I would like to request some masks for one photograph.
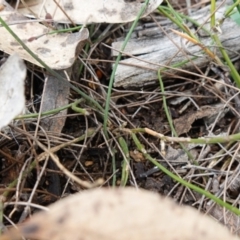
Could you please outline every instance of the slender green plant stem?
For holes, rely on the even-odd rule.
[[[239,15],[240,13],[240,0],[233,0],[234,3],[233,8],[236,7],[238,11]],[[232,11],[232,10],[231,9],[231,11]]]
[[[35,113],[20,115],[15,118],[15,120],[24,119],[35,118],[39,117],[40,114],[40,117],[45,116],[47,116],[51,114],[57,114],[57,113],[66,109],[71,108],[76,104],[76,105],[83,101],[83,99],[78,99],[72,103],[69,104],[55,109],[50,110],[45,112],[39,113]]]
[[[230,7],[232,8],[229,8],[225,14],[226,17],[228,17],[231,13],[235,7],[236,7],[240,15],[240,0],[233,0],[234,4]]]
[[[168,14],[168,17],[171,17],[168,19],[170,19],[181,28],[182,28],[182,19],[178,12],[174,10],[174,9],[171,4],[170,4],[168,0],[166,0],[167,4],[167,7],[160,5],[159,8],[168,9],[169,11],[174,17],[172,17],[172,16]]]
[[[202,29],[206,34],[211,35],[211,32],[195,20],[188,16],[181,13],[178,14],[182,17],[182,18],[187,20],[187,21],[192,23],[193,25],[197,27],[201,27],[201,31]]]
[[[158,72],[158,76],[160,87],[161,89],[163,102],[164,110],[166,114],[168,122],[169,122],[170,128],[175,137],[178,137],[177,133],[173,125],[173,123],[172,119],[168,110],[167,103],[166,99],[164,86],[163,83],[161,76],[161,69],[159,69]],[[194,163],[194,164],[198,164],[197,163],[194,159],[191,153],[189,153],[189,152],[186,148],[182,143],[179,143],[182,148],[188,156]]]
[[[110,101],[114,79],[115,74],[119,63],[122,55],[121,51],[122,52],[123,52],[130,38],[132,33],[136,26],[138,21],[142,15],[147,6],[149,2],[149,0],[145,0],[145,2],[138,14],[129,31],[122,46],[114,65],[109,82],[107,95],[106,104],[104,112],[104,120],[103,127],[104,133],[106,136],[106,137],[108,136],[107,131],[107,127],[109,112]]]
[[[196,35],[193,34],[187,27],[184,23],[182,19],[182,15],[178,13],[174,10],[170,4],[169,3],[169,7],[161,6],[158,7],[159,12],[160,12],[164,15],[179,27],[182,31],[186,32],[189,36],[198,41],[199,41]],[[176,16],[175,18],[170,14],[168,12],[169,11],[175,16]]]
[[[128,146],[124,138],[120,136],[118,140],[120,145],[123,152],[122,170],[121,179],[121,186],[126,186],[126,184],[128,180],[129,172],[129,168],[130,156]]]
[[[176,181],[185,186],[205,196],[210,199],[211,199],[218,204],[223,207],[238,215],[240,215],[240,210],[233,206],[223,201],[214,195],[207,191],[197,186],[192,184],[177,176],[171,172],[153,158],[148,154],[134,133],[131,134],[133,140],[139,151],[141,151],[146,159],[147,159],[160,169],[163,172]]]
[[[200,42],[196,36],[186,28],[181,19],[182,16],[176,13],[169,3],[168,2],[168,7],[166,7],[162,6],[158,7],[158,10],[173,22],[185,32],[200,43]],[[237,86],[238,87],[240,88],[240,77],[238,72],[234,66],[232,62],[227,53],[223,47],[217,35],[218,34],[210,34],[211,37],[218,47],[222,55],[230,69],[230,72],[233,79]],[[215,15],[216,7],[216,2],[215,0],[211,0],[211,29],[214,29],[216,25]],[[215,59],[217,63],[222,65],[221,61],[217,58],[217,55]],[[231,12],[233,8],[233,7],[237,6],[237,4],[240,0],[238,0],[238,2],[234,4],[231,8]],[[228,10],[225,14],[226,17],[228,13],[229,15],[229,11]],[[174,19],[173,15],[174,16],[176,17]],[[167,13],[170,12],[171,14]]]
[[[215,18],[216,4],[216,0],[211,0],[211,6],[210,10],[211,16],[211,21],[210,22],[212,30],[213,28],[216,24],[215,22]]]
[[[87,116],[91,114],[85,109],[84,109],[76,106],[80,103],[76,101],[72,104],[72,106],[71,107],[73,111],[77,112],[78,113],[82,114],[86,116]]]
[[[158,72],[158,78],[162,94],[162,98],[163,102],[164,110],[166,114],[167,119],[170,126],[170,128],[175,137],[178,137],[177,132],[176,132],[174,127],[173,124],[172,119],[169,113],[166,100],[165,91],[163,83],[161,76],[161,69],[159,69]]]
[[[48,33],[46,34],[49,34],[62,33],[79,30],[83,28],[83,26],[77,26],[75,27],[63,29],[60,29],[51,31]]]
[[[185,31],[185,30],[182,25],[182,23],[178,21],[170,14],[169,14],[167,10],[171,11],[172,9],[168,7],[163,6],[159,6],[158,9],[159,12],[161,13],[174,23],[182,30]]]
[[[238,134],[228,135],[230,136],[226,136],[220,137],[222,136],[216,137],[207,137],[195,139],[191,139],[190,141],[191,143],[202,144],[212,144],[221,143],[225,143],[233,141],[239,141],[240,139],[240,133],[236,133]]]
[[[240,88],[240,76],[238,72],[233,64],[226,51],[222,45],[220,40],[218,36],[216,35],[218,34],[213,34],[212,38],[213,38],[217,46],[218,46],[221,53],[223,57],[230,69],[230,73],[235,82],[237,87]]]
[[[223,47],[219,38],[217,34],[213,33],[215,34],[212,34],[212,38],[216,44],[218,46],[221,53],[226,62],[230,69],[231,76],[232,76],[238,88],[240,88],[240,77],[237,71],[229,57],[227,53]],[[212,30],[215,28],[216,24],[215,16],[216,6],[216,2],[215,0],[211,0],[211,20],[210,25],[211,23],[211,28]]]
[[[230,135],[226,136],[209,137],[195,138],[197,139],[186,137],[188,138],[180,137],[169,137],[164,135],[160,133],[156,133],[154,136],[166,142],[186,143],[203,144],[209,144],[224,143],[240,141],[240,133]],[[136,133],[148,133],[148,131],[146,131],[146,128],[138,128],[134,129],[131,129],[131,132]],[[126,132],[129,132],[129,130],[126,130]]]

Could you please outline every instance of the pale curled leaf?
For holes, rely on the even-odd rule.
[[[109,23],[121,23],[133,21],[135,20],[141,8],[144,4],[144,2],[136,1],[114,0],[109,1],[103,0],[69,0],[67,1],[58,1],[60,5],[65,12],[71,19],[75,23],[81,24],[92,23],[100,23],[104,22]],[[48,0],[44,1],[40,0],[34,0],[27,1],[25,0],[29,7],[37,16],[41,18],[45,18],[46,11],[52,16],[54,21],[58,22],[69,23],[70,21],[63,12],[59,8],[53,0]],[[162,0],[150,0],[148,6],[145,11],[143,16],[147,15],[156,9],[162,2]],[[32,16],[32,14],[29,10],[23,6],[20,6],[19,11],[24,14]]]
[[[35,215],[27,222],[19,228],[21,234],[27,238],[35,239],[62,240],[77,240],[81,239],[88,240],[154,240],[158,239],[171,240],[181,239],[188,240],[192,239],[197,240],[237,240],[237,237],[232,236],[227,229],[208,217],[202,215],[195,210],[189,207],[178,206],[171,200],[163,198],[156,194],[142,190],[136,190],[132,188],[124,189],[100,189],[90,190],[67,197],[52,205],[48,212],[42,212]],[[15,230],[8,232],[4,239],[17,239],[17,234]]]
[[[1,66],[0,71],[0,131],[4,127],[8,125],[12,120],[24,110],[25,104],[24,86],[24,82],[26,75],[26,67],[22,59],[16,54],[14,54],[8,58],[6,62]]]
[[[56,70],[69,68],[74,62],[77,55],[78,51],[80,51],[83,43],[88,37],[89,33],[87,29],[74,33],[66,33],[52,34],[42,35],[47,33],[52,30],[39,23],[35,22],[29,22],[29,20],[18,13],[5,2],[5,8],[0,12],[0,16],[8,24],[13,31],[33,52],[35,54],[51,68]],[[1,26],[0,29],[0,34],[1,38],[0,45],[0,49],[5,52],[9,54],[16,52],[18,53],[20,57],[24,59],[37,65],[41,66],[38,62],[27,53],[22,47],[11,35],[5,28]],[[32,37],[35,40],[29,41]],[[38,38],[38,36],[42,36]]]

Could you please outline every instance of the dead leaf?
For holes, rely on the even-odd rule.
[[[221,104],[210,105],[212,106],[205,105],[207,106],[203,106],[197,111],[188,113],[184,115],[179,118],[174,120],[174,123],[176,131],[178,134],[179,135],[186,133],[190,130],[193,123],[196,119],[200,119],[204,118],[205,121],[209,124],[213,123],[220,111],[221,113],[218,119],[218,120],[225,116],[225,115],[228,110],[227,108],[225,109],[223,104],[219,103]]]
[[[130,157],[134,159],[134,161],[138,162],[142,162],[146,161],[146,160],[143,154],[135,149],[134,151],[130,151]]]
[[[29,22],[29,19],[24,17],[18,13],[3,0],[5,6],[4,10],[0,11],[0,16],[10,27],[17,36],[43,61],[51,68],[56,70],[69,68],[74,62],[76,57],[76,52],[78,48],[79,44],[87,39],[89,35],[88,29],[83,29],[80,31],[75,33],[47,34],[51,29],[49,29],[43,25],[39,23],[35,22]],[[10,34],[5,28],[1,26],[0,29],[0,34],[1,38],[0,45],[0,49],[5,52],[9,54],[18,53],[20,57],[39,66],[42,65],[39,63],[26,52],[22,47]],[[28,39],[35,39],[31,41]]]
[[[208,217],[202,215],[192,208],[188,207],[178,206],[171,200],[163,198],[156,194],[142,190],[136,190],[132,188],[126,188],[124,189],[102,189],[88,190],[78,194],[73,195],[59,201],[51,206],[48,212],[42,212],[35,215],[27,222],[23,225],[19,227],[19,231],[24,237],[34,239],[41,239],[62,240],[66,239],[77,240],[81,239],[88,240],[148,240],[158,240],[156,239],[172,240],[181,239],[188,240],[192,239],[197,240],[237,240],[238,238],[231,235],[227,229]],[[7,239],[16,240],[19,235],[14,228],[3,236],[0,240]]]
[[[139,1],[133,1],[129,2],[122,0],[113,0],[109,1],[101,0],[78,0],[58,1],[61,7],[65,12],[65,13],[61,10],[53,0],[35,0],[34,2],[30,1],[29,8],[40,18],[44,19],[46,14],[49,13],[52,17],[55,22],[70,23],[69,19],[66,17],[66,13],[70,17],[73,22],[77,24],[96,23],[121,23],[133,21],[135,20],[140,10],[144,4]],[[143,15],[144,17],[156,9],[162,2],[162,0],[150,0],[148,6]],[[20,5],[19,11],[23,14],[32,16],[32,13],[26,8],[22,5]],[[29,1],[24,0],[28,3]]]
[[[0,71],[0,129],[6,126],[18,115],[24,110],[25,104],[24,86],[24,82],[26,75],[26,67],[22,59],[16,54],[10,56],[6,62],[1,66]]]
[[[175,129],[178,135],[180,135],[184,133],[186,133],[190,130],[193,123],[196,119],[196,112],[191,112],[189,113],[188,113],[174,120],[174,123]]]

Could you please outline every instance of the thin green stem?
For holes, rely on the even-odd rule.
[[[213,33],[215,34],[212,34],[212,38],[216,44],[218,46],[221,53],[223,57],[230,69],[230,73],[236,84],[239,89],[240,87],[240,77],[237,70],[236,69],[233,64],[227,53],[223,47],[219,38],[217,34]],[[212,31],[216,26],[215,16],[216,6],[216,2],[215,0],[211,0],[211,24],[210,22]],[[225,16],[230,13],[228,12],[224,14],[226,15]]]
[[[123,152],[122,170],[121,179],[121,186],[126,186],[126,184],[128,180],[129,172],[129,168],[130,156],[128,146],[124,138],[120,136],[118,140],[120,145]]]
[[[114,79],[115,74],[119,63],[122,55],[121,51],[122,52],[123,52],[132,34],[132,33],[136,26],[138,22],[138,21],[144,12],[149,2],[149,0],[145,0],[145,2],[138,14],[129,31],[122,46],[114,65],[111,75],[108,87],[107,97],[106,100],[106,104],[104,112],[104,120],[103,127],[104,133],[106,136],[107,138],[107,127],[109,112],[110,105],[110,101],[112,90]]]
[[[186,143],[203,144],[209,144],[224,143],[240,141],[240,133],[230,135],[226,136],[209,137],[195,138],[197,139],[186,137],[188,138],[180,137],[169,137],[162,134],[156,132],[154,135],[156,137],[166,142]],[[138,128],[134,129],[131,129],[131,132],[136,133],[148,133],[145,128]],[[127,132],[129,132],[128,130]]]
[[[76,113],[80,113],[86,116],[91,114],[85,109],[78,107],[77,106],[79,103],[79,101],[75,101],[72,105],[71,107],[73,111],[78,112]]]
[[[187,33],[188,35],[194,39],[198,40],[197,36],[192,33],[182,19],[182,15],[179,14],[172,8],[170,4],[169,3],[169,7],[161,6],[158,7],[159,12],[161,13],[169,19],[179,27],[182,31]],[[168,12],[168,10],[171,13],[170,15]],[[173,17],[174,15],[175,17],[175,18]]]
[[[210,23],[211,27],[212,30],[214,28],[216,24],[215,21],[215,17],[216,5],[216,1],[215,0],[211,0],[211,8],[210,9],[211,19]]]
[[[225,14],[224,13],[225,17],[225,18],[230,16],[235,7],[236,7],[240,15],[240,0],[233,0],[234,4],[228,9],[227,10]]]
[[[240,88],[240,76],[234,65],[228,55],[226,51],[222,45],[220,40],[218,36],[216,35],[218,34],[213,34],[212,38],[213,38],[221,53],[228,66],[230,69],[230,73],[233,79],[236,84],[237,87]]]
[[[189,188],[203,195],[212,200],[221,206],[224,207],[237,215],[240,215],[240,210],[233,206],[223,201],[214,195],[207,191],[197,186],[192,184],[177,176],[171,172],[153,158],[148,154],[134,133],[131,134],[133,140],[139,151],[141,151],[146,159],[147,159],[160,169],[160,170],[166,174],[174,180],[178,182],[184,186]]]
[[[158,72],[158,77],[161,90],[162,93],[163,105],[166,116],[171,130],[175,137],[178,137],[177,133],[173,125],[173,122],[169,112],[168,109],[165,93],[165,91],[163,83],[161,76],[161,69],[159,69]],[[192,155],[186,148],[182,143],[179,143],[182,148],[191,160],[192,160],[196,165],[197,163],[194,159]]]
[[[70,104],[54,109],[44,112],[40,113],[34,113],[30,114],[20,115],[15,118],[15,120],[24,119],[35,118],[39,117],[40,114],[40,117],[45,116],[47,116],[53,114],[57,114],[59,112],[72,107],[75,103],[76,105],[78,104],[82,101],[84,100],[82,99],[77,99],[76,101]]]

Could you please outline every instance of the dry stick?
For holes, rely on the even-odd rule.
[[[123,51],[118,50],[118,49],[102,43],[102,45],[111,50],[114,51],[122,53],[123,55],[138,61],[140,61],[144,63],[146,63],[146,65],[152,65],[152,67],[148,66],[145,66],[134,63],[124,62],[124,60],[119,63],[119,65],[130,67],[142,68],[143,69],[147,71],[156,72],[159,68],[162,68],[173,71],[176,70],[180,73],[183,74],[189,74],[192,76],[202,78],[203,76],[200,74],[196,73],[193,71],[190,72],[187,70],[170,66],[163,64],[158,63],[151,61],[146,60]],[[204,79],[215,82],[215,83],[219,83],[219,80],[206,76],[205,77],[204,75]],[[224,82],[225,83],[220,83],[223,85],[231,88],[237,91],[239,91],[239,88],[235,87]],[[100,62],[104,62],[115,63],[108,60],[99,60]],[[157,68],[158,66],[158,69],[155,69],[154,70],[154,66]],[[91,60],[95,60],[93,59],[88,59]]]

